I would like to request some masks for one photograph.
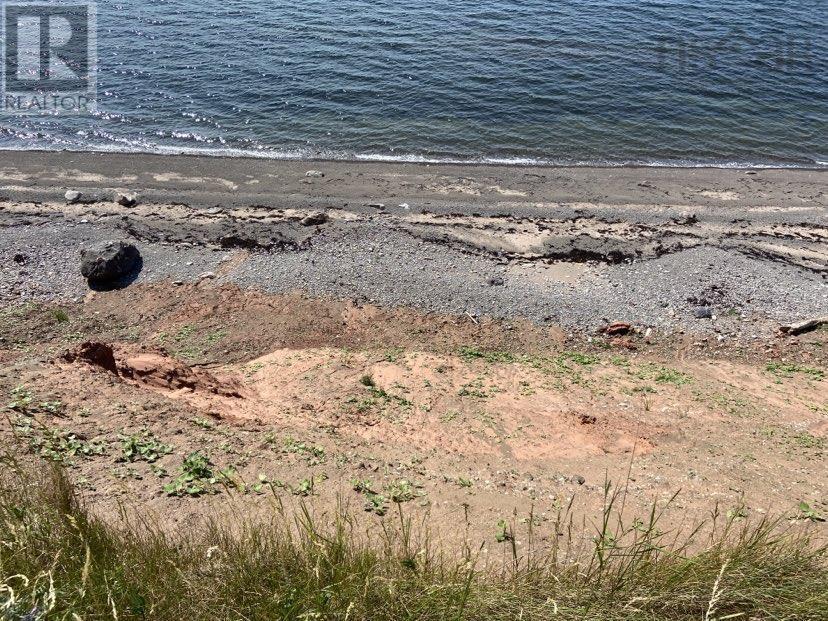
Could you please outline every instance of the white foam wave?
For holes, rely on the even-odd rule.
[[[166,145],[139,140],[120,139],[113,143],[69,144],[64,142],[58,147],[53,144],[38,145],[14,143],[1,145],[0,149],[8,151],[29,151],[34,150],[51,151],[121,153],[141,153],[148,154],[267,159],[278,160],[357,161],[399,163],[472,165],[578,167],[649,167],[672,168],[772,169],[828,168],[828,161],[817,160],[810,164],[739,161],[702,161],[680,160],[576,160],[494,156],[473,158],[431,157],[415,154],[401,154],[328,152],[320,154],[317,150],[279,150],[266,147],[248,148],[200,146]]]

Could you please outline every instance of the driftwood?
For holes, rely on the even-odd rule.
[[[789,325],[782,325],[779,329],[782,334],[794,336],[814,330],[824,325],[828,325],[828,316],[813,319]]]

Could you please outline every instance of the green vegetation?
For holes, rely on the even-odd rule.
[[[364,414],[376,409],[385,411],[390,407],[395,406],[401,409],[405,412],[409,411],[414,405],[411,401],[403,396],[390,393],[378,386],[375,379],[370,375],[365,374],[359,380],[361,385],[368,389],[370,395],[365,397],[352,396],[345,402],[350,410],[355,413]],[[398,388],[405,388],[398,385],[394,385]]]
[[[127,462],[144,461],[149,463],[153,463],[163,456],[172,452],[172,447],[159,441],[156,437],[144,429],[140,434],[127,435],[121,434],[119,438],[122,444],[122,453],[121,460]]]
[[[197,451],[186,456],[183,461],[178,474],[173,481],[164,485],[164,491],[171,496],[199,496],[206,493],[214,493],[218,491],[217,485],[226,478],[223,474],[214,472],[213,465],[208,457]]]
[[[458,356],[465,361],[481,360],[490,364],[508,364],[519,363],[540,369],[549,368],[568,369],[571,362],[581,366],[591,366],[600,362],[600,358],[594,355],[568,351],[563,352],[553,357],[525,355],[516,355],[506,351],[492,350],[483,350],[470,346],[461,346],[457,352]]]
[[[297,454],[305,456],[309,466],[317,465],[326,462],[326,454],[323,447],[310,445],[304,442],[299,441],[289,438],[285,442],[285,451],[289,453]]]
[[[396,363],[400,361],[400,359],[404,357],[405,353],[404,348],[400,347],[393,347],[385,352],[383,359],[384,361],[392,363]]]
[[[51,461],[72,465],[74,457],[85,458],[106,454],[106,449],[104,443],[98,440],[87,441],[74,433],[63,429],[45,426],[30,418],[19,416],[13,422],[14,431],[18,438],[24,440],[31,452]]]
[[[799,512],[798,519],[808,520],[814,522],[825,522],[826,518],[816,511],[807,503],[803,501],[798,506]]]
[[[476,347],[464,346],[457,349],[457,355],[466,362],[481,361],[487,364],[520,364],[533,369],[545,375],[568,380],[571,384],[590,386],[590,380],[586,379],[583,372],[600,363],[602,359],[596,355],[570,351],[564,351],[553,356],[540,355],[514,354],[507,351],[495,350],[482,350]],[[477,398],[484,398],[491,396],[473,388],[463,387],[460,396],[471,396]],[[529,396],[534,392],[529,388],[521,391],[524,396]],[[441,372],[440,367],[435,370]]]
[[[464,361],[468,362],[474,360],[483,360],[488,363],[503,363],[507,364],[511,363],[518,362],[519,358],[513,354],[503,351],[484,351],[474,347],[468,346],[459,347],[458,354]]]
[[[288,488],[292,494],[297,496],[306,497],[314,495],[316,486],[327,480],[327,475],[323,473],[314,477],[310,477],[303,479],[295,486],[288,486]]]
[[[351,481],[354,491],[355,491],[365,496],[364,510],[375,514],[381,516],[385,515],[387,511],[387,500],[385,496],[376,492],[373,487],[372,481],[355,479]]]
[[[51,315],[55,322],[60,323],[65,323],[69,321],[69,316],[64,309],[59,308],[51,310]]]
[[[185,324],[173,333],[160,332],[156,337],[159,343],[168,348],[173,355],[186,360],[195,360],[204,356],[209,348],[215,346],[226,338],[228,332],[223,329],[208,331],[200,331],[192,324]]]
[[[215,423],[207,419],[200,417],[194,417],[190,422],[196,426],[201,428],[205,430],[214,430],[216,427]]]
[[[504,556],[484,564],[476,546],[468,544],[455,551],[435,549],[425,533],[418,533],[399,505],[399,516],[384,518],[384,526],[365,535],[352,516],[341,510],[317,520],[306,506],[289,515],[275,500],[272,515],[256,523],[227,524],[209,519],[171,534],[159,531],[150,520],[127,519],[116,527],[89,513],[58,466],[38,472],[5,458],[0,469],[0,616],[5,619],[235,620],[239,619],[438,620],[570,620],[595,619],[616,621],[761,619],[816,620],[828,617],[828,569],[826,551],[809,538],[811,520],[798,520],[793,527],[767,520],[729,519],[714,513],[715,526],[687,533],[661,532],[655,508],[649,518],[625,525],[618,516],[623,495],[610,492],[592,537],[584,537],[565,514],[559,517],[543,552],[529,531],[525,538],[510,522],[501,519],[486,545],[501,549]],[[191,469],[201,477],[210,474],[209,461],[191,456]]]
[[[461,413],[455,410],[450,410],[443,413],[440,417],[440,421],[444,423],[448,423],[456,420],[461,417]]]
[[[797,446],[808,449],[822,449],[825,447],[826,443],[825,439],[811,434],[805,431],[792,435],[792,440]]]
[[[824,370],[800,365],[787,363],[769,362],[766,366],[766,371],[779,378],[792,378],[796,374],[802,374],[816,381],[820,381],[826,378],[826,373]]]
[[[7,404],[6,409],[13,411],[26,416],[32,416],[37,413],[43,413],[55,416],[62,415],[65,408],[62,402],[58,400],[52,401],[40,401],[36,400],[31,391],[25,386],[22,385],[15,388],[11,391],[11,401]]]
[[[477,378],[474,380],[466,383],[461,386],[458,392],[458,396],[463,397],[469,397],[477,399],[486,399],[493,395],[489,392],[488,393],[484,386],[482,378]]]
[[[679,387],[693,382],[692,377],[688,375],[671,368],[653,363],[649,363],[641,367],[634,375],[639,379],[664,384],[669,384]]]
[[[412,501],[421,495],[421,494],[410,481],[403,479],[391,483],[386,490],[389,497],[392,502],[399,504]]]

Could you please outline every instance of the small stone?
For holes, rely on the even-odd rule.
[[[712,319],[713,315],[713,312],[711,308],[706,306],[699,306],[693,309],[693,314],[695,318],[700,319]]]
[[[322,212],[316,212],[305,217],[299,222],[303,226],[314,226],[323,224],[329,220],[326,214]]]
[[[133,194],[121,193],[120,192],[115,194],[115,202],[120,205],[126,207],[132,207],[136,205],[138,201],[137,195]]]
[[[678,216],[673,218],[673,222],[680,225],[690,225],[698,223],[698,218],[696,214],[691,212],[681,212]]]
[[[206,280],[215,279],[217,275],[213,272],[205,272],[201,274],[198,276],[199,280]]]
[[[506,283],[505,282],[503,278],[498,276],[495,276],[488,278],[487,283],[490,286],[502,286]]]
[[[16,253],[13,257],[13,261],[18,264],[21,265],[25,264],[28,260],[28,258],[25,254],[21,253]]]
[[[576,483],[579,485],[584,485],[585,483],[585,478],[580,475],[576,475],[571,478],[572,482]]]
[[[78,191],[74,190],[69,190],[65,192],[64,196],[67,203],[74,203],[80,200],[82,193]]]
[[[306,172],[305,176],[311,178],[322,178],[326,175],[321,171],[315,170],[310,170]]]

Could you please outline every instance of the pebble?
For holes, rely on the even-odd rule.
[[[328,221],[328,216],[323,212],[317,212],[304,217],[300,221],[301,226],[314,226],[323,224]]]
[[[698,319],[712,319],[713,315],[713,312],[711,308],[706,306],[699,306],[693,309],[693,316]]]
[[[82,193],[78,191],[74,190],[69,190],[64,193],[65,200],[69,203],[74,203],[78,201],[82,197]]]
[[[138,200],[137,195],[118,192],[115,194],[114,201],[118,204],[125,207],[133,207],[137,204]]]

